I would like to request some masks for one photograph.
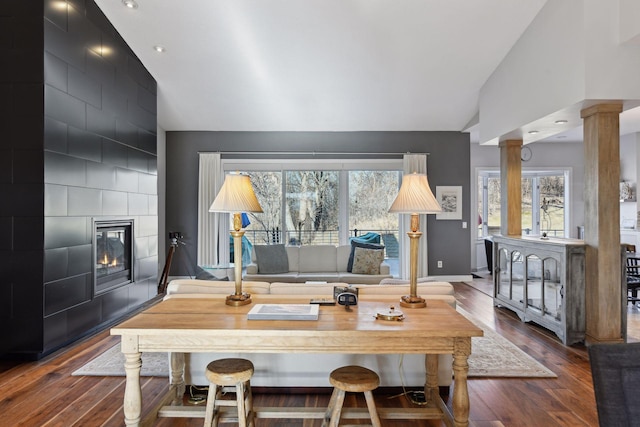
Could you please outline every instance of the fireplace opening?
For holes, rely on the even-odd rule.
[[[133,220],[124,220],[122,221],[98,221],[94,222],[95,237],[94,243],[95,247],[94,278],[94,295],[98,295],[115,288],[132,282],[132,238]]]

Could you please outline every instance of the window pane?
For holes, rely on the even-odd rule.
[[[286,207],[287,211],[286,218],[285,243],[302,245],[315,244],[339,244],[338,225],[338,181],[339,175],[337,171],[286,171]]]
[[[533,180],[530,178],[521,178],[521,186],[522,190],[521,195],[521,226],[523,235],[527,235],[531,234],[534,230],[532,210],[533,184]]]
[[[359,236],[369,231],[379,233],[398,230],[398,214],[390,214],[388,210],[397,194],[399,186],[399,171],[349,171],[349,235],[354,236],[354,230],[358,230]]]
[[[399,258],[398,237],[399,215],[395,213],[389,213],[388,210],[397,195],[400,181],[400,171],[349,171],[349,196],[348,200],[349,212],[349,236],[355,236],[357,231],[357,236],[362,236],[369,231],[381,235],[381,241],[385,246],[386,258]]]
[[[250,224],[245,228],[246,232],[245,235],[251,243],[256,244],[278,243],[281,239],[280,230],[281,226],[282,172],[267,172],[254,171],[247,173],[250,177],[256,196],[262,208],[263,213],[248,213]]]
[[[540,194],[539,207],[540,205],[540,233],[545,232],[550,236],[565,236],[564,223],[565,225],[564,216],[565,212],[564,205],[564,175],[558,175],[556,176],[547,176],[539,178]]]
[[[500,223],[501,219],[500,214],[501,214],[500,179],[499,177],[490,177],[488,180],[488,216],[487,220],[488,228],[488,235],[500,234]]]

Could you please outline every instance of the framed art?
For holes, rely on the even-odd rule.
[[[442,212],[436,215],[437,220],[462,220],[462,186],[436,186],[436,197],[442,208]]]

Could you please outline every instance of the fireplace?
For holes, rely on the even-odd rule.
[[[132,257],[133,253],[133,220],[115,220],[113,221],[94,221],[94,296],[124,285],[131,283],[133,279]]]

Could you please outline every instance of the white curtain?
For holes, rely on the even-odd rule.
[[[224,173],[221,163],[221,157],[219,153],[199,153],[198,207],[198,244],[197,261],[198,265],[208,265],[225,264],[229,262],[229,221],[228,214],[210,213],[209,208],[224,181]]]
[[[410,248],[409,239],[406,234],[410,229],[410,215],[406,214],[401,217],[399,230],[400,234],[399,238],[402,243],[402,249],[400,263],[401,278],[409,279],[409,256]],[[424,277],[428,275],[427,236],[426,230],[427,226],[427,215],[420,215],[420,230],[423,234],[419,241],[418,265],[417,274],[418,277]],[[427,154],[405,154],[403,157],[403,174],[418,173],[427,173]]]

